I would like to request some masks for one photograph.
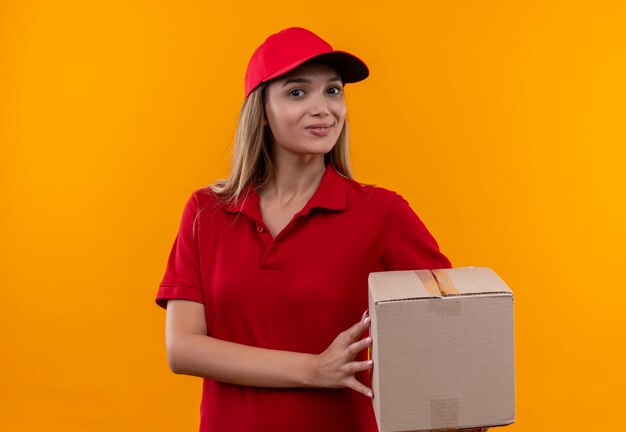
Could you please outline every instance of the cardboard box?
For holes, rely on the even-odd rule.
[[[369,312],[371,319],[370,331],[373,341],[371,356],[374,362],[372,372],[373,405],[380,432],[419,431],[500,426],[513,423],[515,418],[514,331],[512,291],[492,269],[481,267],[464,267],[452,269],[379,272],[369,274]]]

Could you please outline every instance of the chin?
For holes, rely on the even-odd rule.
[[[307,146],[306,153],[311,154],[317,154],[322,155],[326,154],[332,150],[334,146],[334,142],[331,144],[317,145]]]
[[[332,150],[339,137],[324,137],[327,139],[306,139],[297,144],[279,146],[291,153],[301,155],[324,155]]]

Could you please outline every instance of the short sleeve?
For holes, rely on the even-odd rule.
[[[167,301],[171,299],[180,299],[203,302],[203,295],[198,248],[198,237],[197,220],[198,208],[197,195],[193,194],[188,201],[184,209],[178,232],[171,250],[164,276],[157,292],[156,301],[157,305],[163,308],[167,308]]]
[[[401,195],[395,194],[390,207],[383,229],[381,241],[382,264],[386,271],[450,268],[451,264],[448,258],[441,252],[437,243],[424,224],[412,209],[409,204]]]

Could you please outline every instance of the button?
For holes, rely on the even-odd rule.
[[[265,230],[263,226],[259,225],[258,226],[257,228],[259,233],[263,233]]]

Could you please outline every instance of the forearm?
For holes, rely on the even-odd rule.
[[[196,376],[234,384],[264,387],[312,387],[312,372],[315,355],[309,354],[259,348],[221,340],[207,336],[191,334],[178,337],[176,341],[168,347],[168,357],[171,369],[174,373]]]

